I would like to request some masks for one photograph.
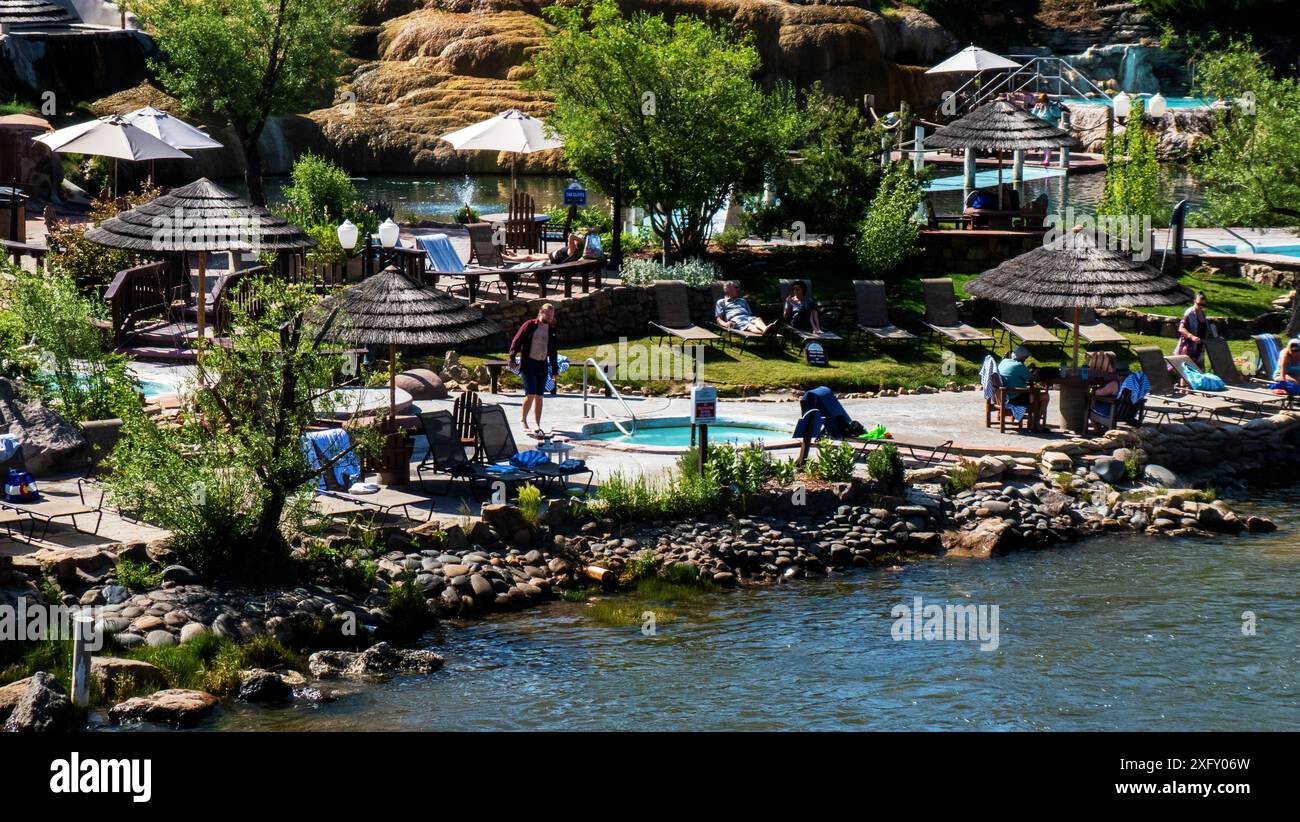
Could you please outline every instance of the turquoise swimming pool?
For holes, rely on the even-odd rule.
[[[632,448],[663,449],[685,449],[691,447],[691,428],[687,418],[661,418],[638,421],[634,435],[625,435],[611,423],[594,423],[584,426],[583,433],[593,439],[623,445]],[[708,432],[710,444],[731,443],[735,444],[764,443],[789,440],[792,436],[790,429],[760,422],[736,420],[723,420],[720,424],[709,425]]]
[[[1199,97],[1167,97],[1166,104],[1168,109],[1181,109],[1204,108],[1212,106],[1215,101],[1211,98]],[[1059,101],[1067,106],[1079,105],[1111,106],[1113,101],[1109,98],[1095,97],[1062,97]],[[1151,95],[1136,95],[1145,102]]]
[[[1294,257],[1300,257],[1300,245],[1277,245],[1273,246],[1257,245],[1253,247],[1243,244],[1234,245],[1216,245],[1212,246],[1214,252],[1223,254],[1244,255],[1258,254],[1263,255],[1276,255]],[[1198,248],[1188,246],[1188,250],[1192,253],[1198,253]]]

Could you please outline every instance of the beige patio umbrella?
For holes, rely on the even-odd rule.
[[[111,115],[71,126],[34,138],[34,140],[47,146],[54,152],[83,154],[113,158],[113,195],[117,196],[117,160],[141,161],[163,159],[191,159],[189,155],[152,135],[118,115]]]
[[[511,171],[512,195],[516,187],[515,167],[518,155],[562,147],[563,141],[553,134],[549,133],[543,121],[516,109],[510,109],[483,121],[443,135],[439,138],[449,143],[457,150],[483,150],[512,152]]]
[[[1188,301],[1188,292],[1174,279],[1141,260],[1135,260],[1132,252],[1098,245],[1097,237],[1077,227],[1058,239],[1006,261],[967,283],[966,290],[974,296],[1014,305],[1041,308],[1073,308],[1074,366],[1079,364],[1079,327],[1080,309],[1177,305]]]

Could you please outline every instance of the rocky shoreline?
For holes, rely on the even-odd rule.
[[[381,640],[390,630],[389,593],[397,583],[417,585],[430,615],[448,621],[533,607],[572,591],[613,592],[632,563],[691,573],[715,588],[765,586],[868,567],[888,567],[939,555],[975,558],[1063,544],[1106,533],[1187,534],[1263,532],[1275,527],[1264,517],[1240,517],[1205,490],[1165,486],[1180,483],[1172,470],[1147,462],[1139,479],[1125,479],[1138,460],[1163,452],[1146,429],[1046,448],[1040,458],[988,456],[961,464],[967,487],[955,488],[952,468],[909,471],[907,490],[893,495],[862,480],[806,491],[804,506],[794,505],[792,488],[775,488],[735,501],[746,513],[703,517],[695,522],[618,523],[610,520],[573,521],[564,506],[553,506],[536,529],[513,506],[487,505],[482,520],[435,521],[410,528],[384,527],[374,550],[359,550],[355,559],[375,563],[374,584],[363,594],[314,581],[285,587],[257,588],[204,580],[179,565],[167,566],[160,587],[134,594],[116,581],[113,562],[120,557],[168,559],[165,544],[126,544],[113,551],[72,551],[39,564],[0,558],[0,605],[41,595],[40,583],[55,583],[71,611],[88,610],[117,651],[189,643],[208,633],[241,643],[265,635],[289,646],[315,648],[303,670],[241,670],[236,698],[245,702],[329,701],[349,692],[342,681],[434,672],[443,660],[432,651],[395,648]],[[66,728],[76,724],[61,686],[46,674],[0,687],[0,721],[13,730]],[[119,701],[105,712],[110,724],[149,722],[177,728],[199,724],[221,704],[211,693],[171,688]],[[161,685],[161,676],[147,663],[109,655],[96,656],[97,676],[109,684],[122,674],[137,685]],[[1281,415],[1240,433],[1276,450],[1268,438],[1295,434],[1295,417]],[[349,537],[302,538],[297,555],[339,545]],[[1174,444],[1179,436],[1217,436],[1190,423],[1159,440]]]

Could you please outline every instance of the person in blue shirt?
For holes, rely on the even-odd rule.
[[[1002,384],[1006,390],[1007,403],[1025,408],[1030,415],[1031,428],[1045,420],[1049,399],[1046,391],[1018,391],[1014,389],[1028,389],[1033,375],[1026,363],[1030,355],[1028,350],[1022,345],[1012,350],[998,365],[998,371]]]

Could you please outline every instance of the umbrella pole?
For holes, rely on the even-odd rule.
[[[196,367],[200,386],[204,381],[200,358],[205,336],[206,306],[206,262],[207,254],[206,250],[200,250],[198,256],[198,293],[196,297],[196,323],[197,327],[196,352]]]
[[[1080,314],[1080,309],[1076,307],[1074,310],[1073,321],[1074,342],[1073,349],[1073,364],[1075,369],[1078,369],[1079,363],[1079,336]]]
[[[394,422],[394,427],[396,418],[395,407],[395,379],[396,375],[395,366],[395,345],[390,342],[389,349],[390,394],[390,417]]]

